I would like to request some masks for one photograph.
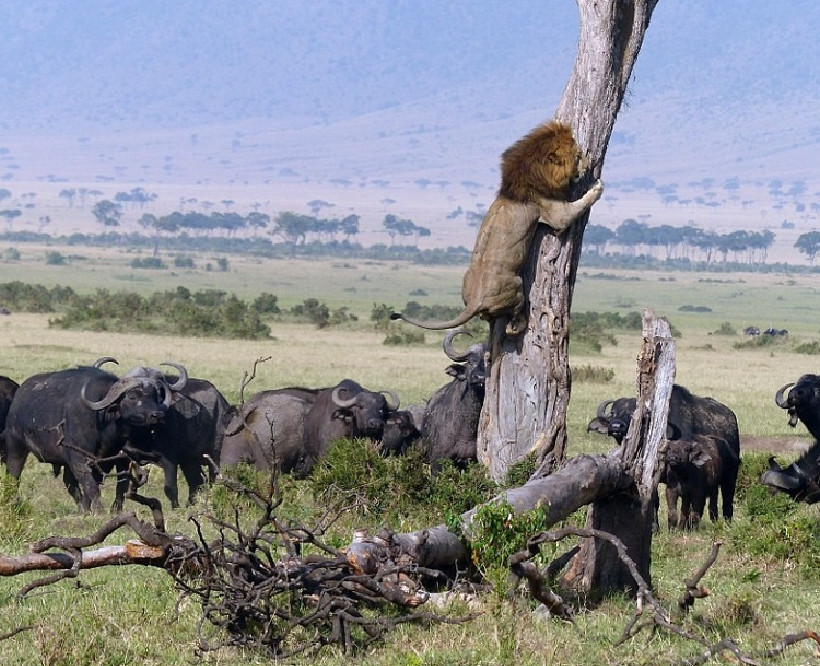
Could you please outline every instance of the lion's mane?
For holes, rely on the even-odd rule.
[[[539,126],[513,144],[502,154],[501,167],[501,183],[499,195],[515,201],[530,202],[540,197],[559,200],[568,200],[570,182],[578,176],[580,153],[570,126],[554,120]]]

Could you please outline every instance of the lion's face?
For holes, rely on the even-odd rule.
[[[587,167],[587,161],[580,151],[569,126],[555,121],[551,121],[537,128],[514,144],[502,155],[502,181],[500,194],[517,201],[528,201],[537,196],[559,199],[566,199],[571,183],[582,175]]]

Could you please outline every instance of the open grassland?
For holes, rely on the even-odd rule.
[[[387,346],[368,318],[374,302],[401,307],[409,300],[432,304],[458,305],[463,267],[423,267],[385,262],[309,261],[228,256],[229,271],[151,271],[130,269],[131,252],[57,248],[86,257],[61,266],[46,266],[39,251],[23,245],[21,262],[0,263],[0,281],[67,285],[83,293],[99,288],[149,293],[177,288],[219,289],[249,300],[264,292],[276,294],[285,308],[314,297],[334,307],[350,306],[360,321],[325,329],[271,320],[271,340],[251,341],[58,330],[47,325],[56,315],[17,313],[0,318],[0,372],[19,380],[37,372],[84,364],[106,354],[120,359],[119,370],[173,359],[186,365],[192,375],[211,379],[232,403],[239,400],[239,384],[258,357],[269,357],[246,392],[291,385],[321,386],[349,376],[370,388],[396,390],[404,404],[421,402],[447,380],[440,334],[427,333],[421,346]],[[736,411],[746,449],[743,460],[760,464],[751,447],[776,450],[784,461],[810,443],[804,429],[788,427],[786,415],[773,404],[774,391],[806,372],[819,372],[820,358],[795,352],[797,344],[820,340],[816,279],[786,275],[589,272],[580,267],[573,310],[625,313],[651,307],[677,328],[677,380],[697,394],[713,396]],[[0,664],[268,664],[272,661],[250,652],[226,650],[194,656],[200,607],[188,598],[179,602],[170,577],[158,570],[129,567],[82,572],[79,585],[65,581],[16,603],[15,592],[35,574],[0,580],[1,633],[29,623],[35,628],[0,643]],[[672,609],[682,591],[681,583],[707,557],[713,538],[724,542],[720,557],[704,581],[712,596],[698,602],[685,627],[708,638],[737,637],[745,651],[769,648],[787,633],[817,628],[820,615],[820,560],[797,559],[808,548],[791,529],[763,528],[746,495],[742,493],[733,526],[706,522],[697,534],[660,532],[653,542],[653,583],[658,597]],[[467,625],[403,626],[356,662],[383,666],[439,665],[656,664],[698,654],[695,645],[662,633],[614,646],[635,606],[628,598],[611,598],[578,615],[575,626],[537,617],[523,598],[514,605],[491,592],[482,599],[482,616]],[[51,534],[85,535],[99,528],[103,516],[78,516],[60,481],[52,477],[50,467],[31,461],[21,483],[22,508],[6,497],[0,505],[0,552],[24,553],[28,543]],[[609,449],[608,439],[585,431],[600,400],[635,393],[635,360],[641,344],[639,332],[614,331],[616,345],[604,344],[600,352],[578,345],[571,346],[571,365],[613,369],[615,378],[607,382],[575,380],[568,415],[569,455]],[[288,482],[282,514],[308,518],[315,502],[307,482]],[[745,325],[789,329],[789,339],[778,344],[738,350]],[[168,512],[169,531],[194,532],[189,517],[210,507],[210,496],[195,507]],[[800,644],[772,663],[794,664],[816,663],[810,645]],[[794,510],[810,534],[818,538],[817,508],[800,505]],[[332,666],[349,662],[351,657],[329,650],[304,662]],[[408,514],[395,529],[423,528],[429,517]],[[155,470],[145,494],[162,497],[160,476]],[[346,544],[354,522],[341,522],[335,538]],[[762,538],[784,548],[778,556],[758,546]],[[363,515],[355,522],[378,525],[381,517]],[[217,256],[195,257],[198,266],[216,262]],[[113,487],[106,483],[104,504],[109,505]],[[717,334],[726,321],[737,332]],[[119,544],[127,537],[117,532],[108,541]]]

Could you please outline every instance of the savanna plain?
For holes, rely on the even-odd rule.
[[[733,408],[740,424],[743,465],[733,523],[703,521],[700,532],[668,532],[661,506],[661,530],[653,539],[652,583],[657,598],[673,612],[687,579],[707,557],[714,540],[723,543],[717,560],[702,582],[711,592],[679,621],[686,630],[712,643],[731,637],[746,654],[760,654],[789,633],[820,629],[820,523],[817,508],[770,495],[756,482],[770,454],[787,463],[811,443],[804,427],[790,428],[786,414],[773,403],[776,389],[806,373],[818,373],[817,343],[820,339],[817,276],[802,273],[711,273],[587,269],[581,259],[572,312],[642,312],[646,307],[667,318],[676,332],[677,382],[701,396],[711,396]],[[35,373],[90,363],[102,355],[118,358],[119,370],[171,360],[184,364],[192,376],[210,379],[232,404],[239,402],[242,379],[263,358],[244,394],[286,386],[328,386],[348,376],[372,390],[393,389],[405,405],[422,402],[448,380],[440,334],[426,332],[423,344],[389,345],[369,317],[375,304],[401,309],[411,299],[425,305],[459,306],[462,266],[421,266],[408,263],[267,258],[227,254],[227,271],[131,269],[134,253],[125,249],[59,248],[69,259],[64,265],[48,265],[43,259],[50,246],[20,245],[20,260],[0,264],[0,281],[69,286],[82,294],[102,289],[150,294],[183,286],[191,290],[218,289],[249,301],[264,292],[275,294],[284,309],[314,297],[332,309],[347,307],[357,319],[320,329],[309,323],[271,317],[269,340],[245,340],[60,329],[48,324],[60,314],[15,312],[0,318],[0,373],[19,381]],[[270,656],[233,648],[197,653],[198,602],[180,595],[169,576],[157,568],[130,566],[91,570],[17,600],[17,591],[39,573],[0,579],[0,635],[25,625],[30,628],[0,642],[0,662],[10,664],[267,664]],[[351,662],[390,666],[527,664],[638,664],[683,663],[702,654],[703,646],[670,633],[645,631],[623,644],[615,645],[634,610],[635,600],[621,594],[594,601],[577,599],[574,625],[543,617],[522,588],[511,602],[501,575],[478,597],[479,617],[465,624],[402,624],[382,641],[350,656],[330,647],[295,662],[332,665]],[[601,400],[635,394],[635,362],[642,342],[640,330],[612,330],[600,346],[571,342],[570,357],[575,376],[568,415],[568,456],[609,450],[611,441],[585,429]],[[23,554],[30,543],[52,534],[80,536],[95,532],[107,516],[80,514],[49,466],[29,460],[18,491],[4,478],[0,500],[0,553]],[[444,515],[405,507],[388,515],[372,510],[338,520],[329,539],[340,545],[350,542],[353,527],[388,525],[401,532],[442,522]],[[283,480],[284,500],[278,514],[307,520],[322,509],[309,481]],[[216,487],[190,507],[165,511],[168,530],[194,534],[192,517],[214,509]],[[759,663],[797,664],[820,663],[818,646],[805,641]],[[751,344],[741,331],[746,327],[788,329],[788,336],[771,344]],[[143,493],[164,499],[157,470]],[[194,256],[196,267],[218,260],[217,254]],[[116,532],[106,543],[121,543],[132,536]],[[114,484],[106,482],[104,504],[110,505]],[[584,524],[582,511],[572,520]]]

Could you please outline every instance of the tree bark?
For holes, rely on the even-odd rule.
[[[503,480],[510,465],[534,452],[538,457],[542,474],[564,459],[566,444],[566,411],[570,397],[569,334],[571,304],[582,239],[589,216],[585,216],[561,235],[539,224],[524,275],[525,291],[529,298],[529,325],[522,335],[514,338],[506,337],[502,323],[497,321],[491,328],[491,367],[485,386],[485,397],[478,433],[478,455],[494,480]],[[580,27],[578,53],[571,76],[554,117],[572,126],[579,145],[589,158],[590,171],[579,189],[585,191],[601,172],[608,142],[637,56],[657,0],[578,0]]]
[[[666,319],[655,319],[653,312],[649,311],[644,314],[643,346],[638,358],[637,401],[629,430],[622,444],[620,456],[625,472],[635,482],[625,492],[593,502],[587,516],[587,527],[612,534],[620,539],[644,580],[651,586],[651,547],[653,530],[657,522],[657,489],[662,469],[658,462],[662,444],[665,440],[670,397],[675,374],[675,347]],[[634,577],[611,544],[596,540],[585,540],[565,581],[586,593],[600,593],[625,589],[636,590]]]

